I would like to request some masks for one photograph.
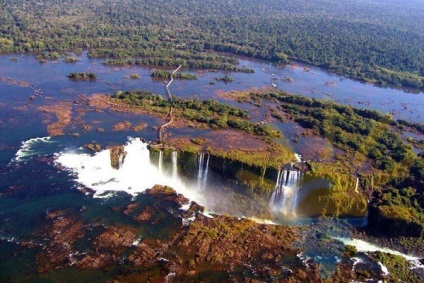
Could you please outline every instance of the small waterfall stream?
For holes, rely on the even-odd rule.
[[[276,212],[280,212],[286,215],[290,214],[295,215],[298,202],[299,192],[303,177],[303,173],[294,169],[290,168],[291,169],[280,169],[277,179],[274,191],[271,197],[270,204],[271,209]]]
[[[210,154],[204,153],[203,152],[199,155],[198,164],[198,170],[197,181],[198,189],[202,189],[206,188],[208,175],[209,167]],[[206,164],[205,161],[205,157],[206,159]],[[206,157],[207,154],[207,159]]]
[[[178,178],[178,172],[177,165],[178,167],[177,160],[177,151],[173,151],[172,154],[172,179],[175,180]]]
[[[356,177],[355,192],[358,193],[359,193],[359,179],[360,178]]]
[[[162,149],[159,153],[158,169],[161,174],[163,174],[163,153]]]

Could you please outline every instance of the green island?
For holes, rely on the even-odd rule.
[[[216,77],[215,80],[219,82],[221,81],[225,83],[233,82],[234,80],[231,76],[227,75],[226,75],[222,77]]]
[[[151,77],[156,78],[168,79],[175,78],[173,79],[188,80],[196,80],[197,78],[197,76],[189,73],[184,73],[178,72],[174,74],[173,74],[170,72],[162,70],[153,70],[151,74]]]
[[[70,79],[75,80],[85,80],[92,81],[97,79],[97,74],[95,73],[88,73],[84,72],[76,73],[71,72],[67,77]]]
[[[75,63],[79,61],[80,59],[76,57],[72,56],[70,57],[66,57],[62,60],[66,63]]]

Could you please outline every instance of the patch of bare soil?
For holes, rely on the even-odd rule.
[[[236,130],[230,129],[225,129],[223,130],[216,130],[202,136],[203,137],[198,139],[202,147],[207,147],[212,150],[216,150],[221,151],[228,152],[233,150],[255,152],[264,151],[268,151],[268,146],[265,142],[260,139],[245,133]],[[192,144],[192,139],[191,135],[186,137],[178,137],[170,138],[166,141],[170,144],[177,146],[178,145]]]
[[[266,150],[267,146],[265,142],[260,139],[239,131],[230,129],[226,129],[220,130],[213,131],[209,133],[204,137],[211,141],[209,145],[213,148],[225,150],[231,150],[235,149],[242,150],[251,150],[253,151]]]
[[[120,112],[122,112],[134,114],[143,114],[147,113],[148,115],[148,112],[139,107],[134,107],[126,104],[117,100],[111,101],[110,97],[106,94],[95,94],[89,98],[88,101],[88,106],[95,107],[99,110],[109,109],[113,111]],[[154,116],[158,116],[157,114]]]
[[[130,130],[130,129],[132,125],[130,122],[126,121],[121,121],[123,122],[119,122],[114,125],[112,129],[114,131],[119,131]]]
[[[264,86],[262,87],[253,87],[249,89],[241,91],[224,91],[220,90],[216,91],[216,95],[222,98],[230,100],[236,100],[239,98],[244,96],[249,93],[266,93],[270,91],[274,90],[274,89],[268,86]]]

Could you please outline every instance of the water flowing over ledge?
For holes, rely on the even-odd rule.
[[[270,204],[272,211],[276,212],[280,212],[287,215],[295,216],[298,203],[299,199],[299,192],[302,182],[303,177],[303,173],[297,170],[292,168],[294,166],[290,166],[288,169],[282,168],[279,170],[274,192],[271,197]]]
[[[387,248],[380,247],[362,240],[350,238],[336,237],[333,238],[340,241],[345,245],[350,245],[356,247],[359,252],[381,252],[396,255],[401,256],[407,260],[410,261],[418,261],[419,259],[420,258],[409,255]],[[424,268],[423,264],[420,268]]]
[[[22,142],[20,149],[16,152],[15,157],[12,161],[13,162],[21,162],[26,160],[31,157],[36,156],[40,153],[38,152],[33,149],[34,145],[36,145],[42,143],[52,143],[50,135],[45,137],[40,137],[32,138],[28,140]]]
[[[67,152],[61,152],[56,159],[57,164],[64,166],[74,174],[77,182],[95,191],[95,196],[103,194],[106,191],[123,191],[133,195],[141,193],[157,184],[172,187],[179,193],[201,204],[205,203],[203,199],[190,184],[185,184],[178,175],[177,168],[177,155],[173,154],[173,168],[170,174],[164,172],[163,165],[162,153],[159,158],[159,166],[153,165],[150,160],[148,145],[139,139],[130,138],[128,142],[124,147],[126,153],[125,160],[122,164],[119,169],[114,169],[111,165],[110,153],[109,150],[104,150],[92,155],[75,151]]]

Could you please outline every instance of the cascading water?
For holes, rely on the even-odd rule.
[[[202,152],[199,156],[198,163],[198,167],[197,184],[199,189],[201,188],[203,172],[203,165],[204,153]]]
[[[209,167],[210,154],[207,154],[206,164],[205,161],[206,154],[202,152],[199,156],[198,163],[198,170],[197,181],[198,189],[203,189],[206,187],[207,183],[207,179],[208,175]]]
[[[159,153],[158,168],[159,172],[163,174],[163,153],[162,149]]]
[[[356,177],[355,192],[358,193],[359,193],[359,179],[360,178]]]
[[[302,172],[296,170],[288,169],[281,169],[278,174],[276,185],[270,201],[270,205],[272,210],[277,212],[281,212],[286,215],[289,214],[295,215],[296,211],[298,200],[299,191],[303,176]]]
[[[205,169],[203,173],[202,184],[203,188],[205,188],[207,184],[207,179],[208,175],[209,167],[210,154],[208,154],[207,161],[206,160],[206,165]]]
[[[166,174],[163,162],[163,151],[159,152],[159,163],[157,166],[151,163],[149,150],[147,144],[138,139],[130,139],[124,147],[126,154],[125,161],[119,169],[114,169],[110,163],[110,155],[109,150],[103,150],[93,155],[79,152],[71,151],[62,152],[58,154],[56,162],[64,166],[73,171],[76,181],[86,187],[90,188],[95,191],[95,196],[102,196],[104,193],[112,191],[124,191],[133,195],[141,193],[157,184],[170,186],[183,195],[203,205],[204,201],[203,197],[199,194],[195,188],[183,182],[178,174],[177,167],[177,156],[175,151],[172,159],[173,165],[172,172]]]
[[[173,151],[172,154],[172,179],[175,180],[178,178],[177,160],[177,151]]]

